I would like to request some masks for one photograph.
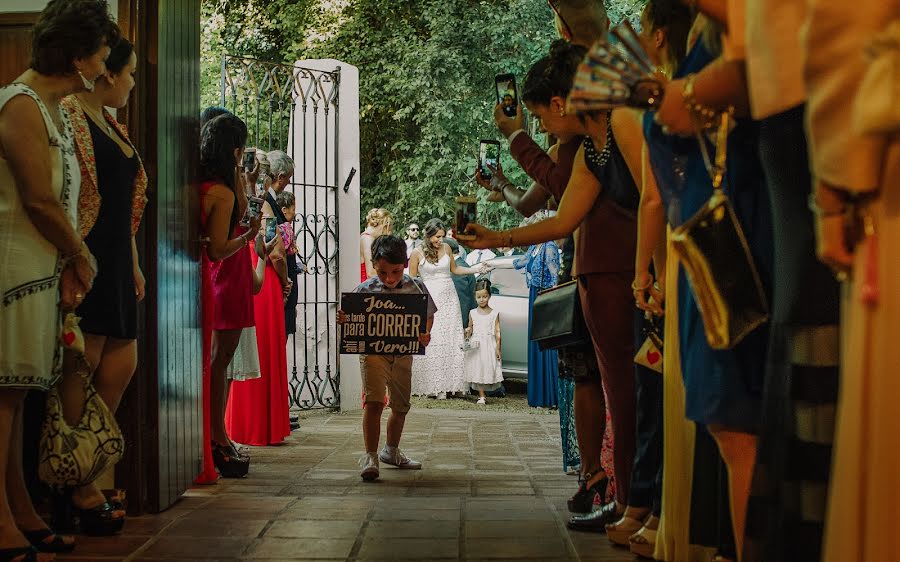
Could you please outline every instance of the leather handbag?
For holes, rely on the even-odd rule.
[[[83,340],[75,318],[70,312],[66,317],[61,337],[64,348],[76,355],[77,373],[83,379],[85,396],[81,418],[73,425],[69,425],[64,418],[58,386],[49,389],[47,400],[47,410],[39,446],[39,460],[38,471],[40,479],[51,486],[60,487],[82,486],[93,482],[121,459],[124,451],[124,438],[114,416],[91,383],[91,369],[83,354]]]
[[[537,342],[541,350],[552,350],[567,346],[584,343],[587,339],[587,331],[584,321],[577,281],[574,280],[540,292],[533,303],[530,339]]]
[[[711,348],[720,350],[732,348],[756,328],[768,320],[769,311],[767,298],[746,238],[729,199],[721,188],[724,179],[730,118],[730,112],[722,113],[717,133],[715,163],[710,161],[705,139],[698,133],[698,141],[713,184],[713,195],[693,217],[672,231],[673,247],[683,266],[697,302],[707,340]]]

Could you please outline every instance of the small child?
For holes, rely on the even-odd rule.
[[[422,464],[409,458],[398,449],[406,416],[410,408],[413,357],[409,355],[361,355],[360,360],[366,407],[363,414],[363,434],[366,453],[360,463],[362,467],[361,476],[364,481],[373,481],[379,477],[379,461],[403,469],[421,469]],[[428,298],[426,331],[418,336],[423,347],[430,343],[433,320],[437,308],[424,283],[403,273],[407,258],[405,241],[394,235],[382,235],[375,239],[371,247],[372,263],[377,275],[365,281],[355,289],[354,293],[401,293],[425,294]],[[387,390],[390,395],[391,414],[388,420],[386,445],[379,453],[378,448],[382,413]],[[340,309],[337,313],[337,324],[347,323],[347,314]]]
[[[475,296],[478,307],[470,311],[468,325],[465,334],[469,342],[469,349],[466,355],[466,369],[471,387],[479,392],[478,405],[486,404],[485,392],[500,388],[503,380],[501,358],[501,338],[499,312],[490,308],[491,284],[486,278],[476,281]]]

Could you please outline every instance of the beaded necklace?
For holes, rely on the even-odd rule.
[[[607,112],[607,131],[606,144],[600,152],[597,151],[592,139],[589,136],[585,138],[585,156],[588,161],[599,169],[605,167],[609,160],[612,145],[614,141],[612,132],[611,117],[611,112]]]

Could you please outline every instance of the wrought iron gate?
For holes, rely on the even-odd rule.
[[[340,68],[330,71],[227,55],[222,60],[221,87],[221,104],[246,121],[249,131],[248,146],[268,150],[283,149],[295,162],[294,174],[288,187],[295,196],[297,214],[293,225],[302,266],[297,281],[299,292],[296,332],[288,338],[289,391],[291,407],[305,410],[324,407],[337,408],[340,402],[339,379],[333,318],[338,299],[338,257],[339,253],[337,189],[338,133]]]

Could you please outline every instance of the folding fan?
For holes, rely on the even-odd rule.
[[[612,29],[608,36],[597,41],[589,51],[577,71],[567,104],[571,111],[582,111],[603,110],[626,106],[646,109],[658,106],[664,89],[652,62],[640,42],[631,24],[627,20]]]

